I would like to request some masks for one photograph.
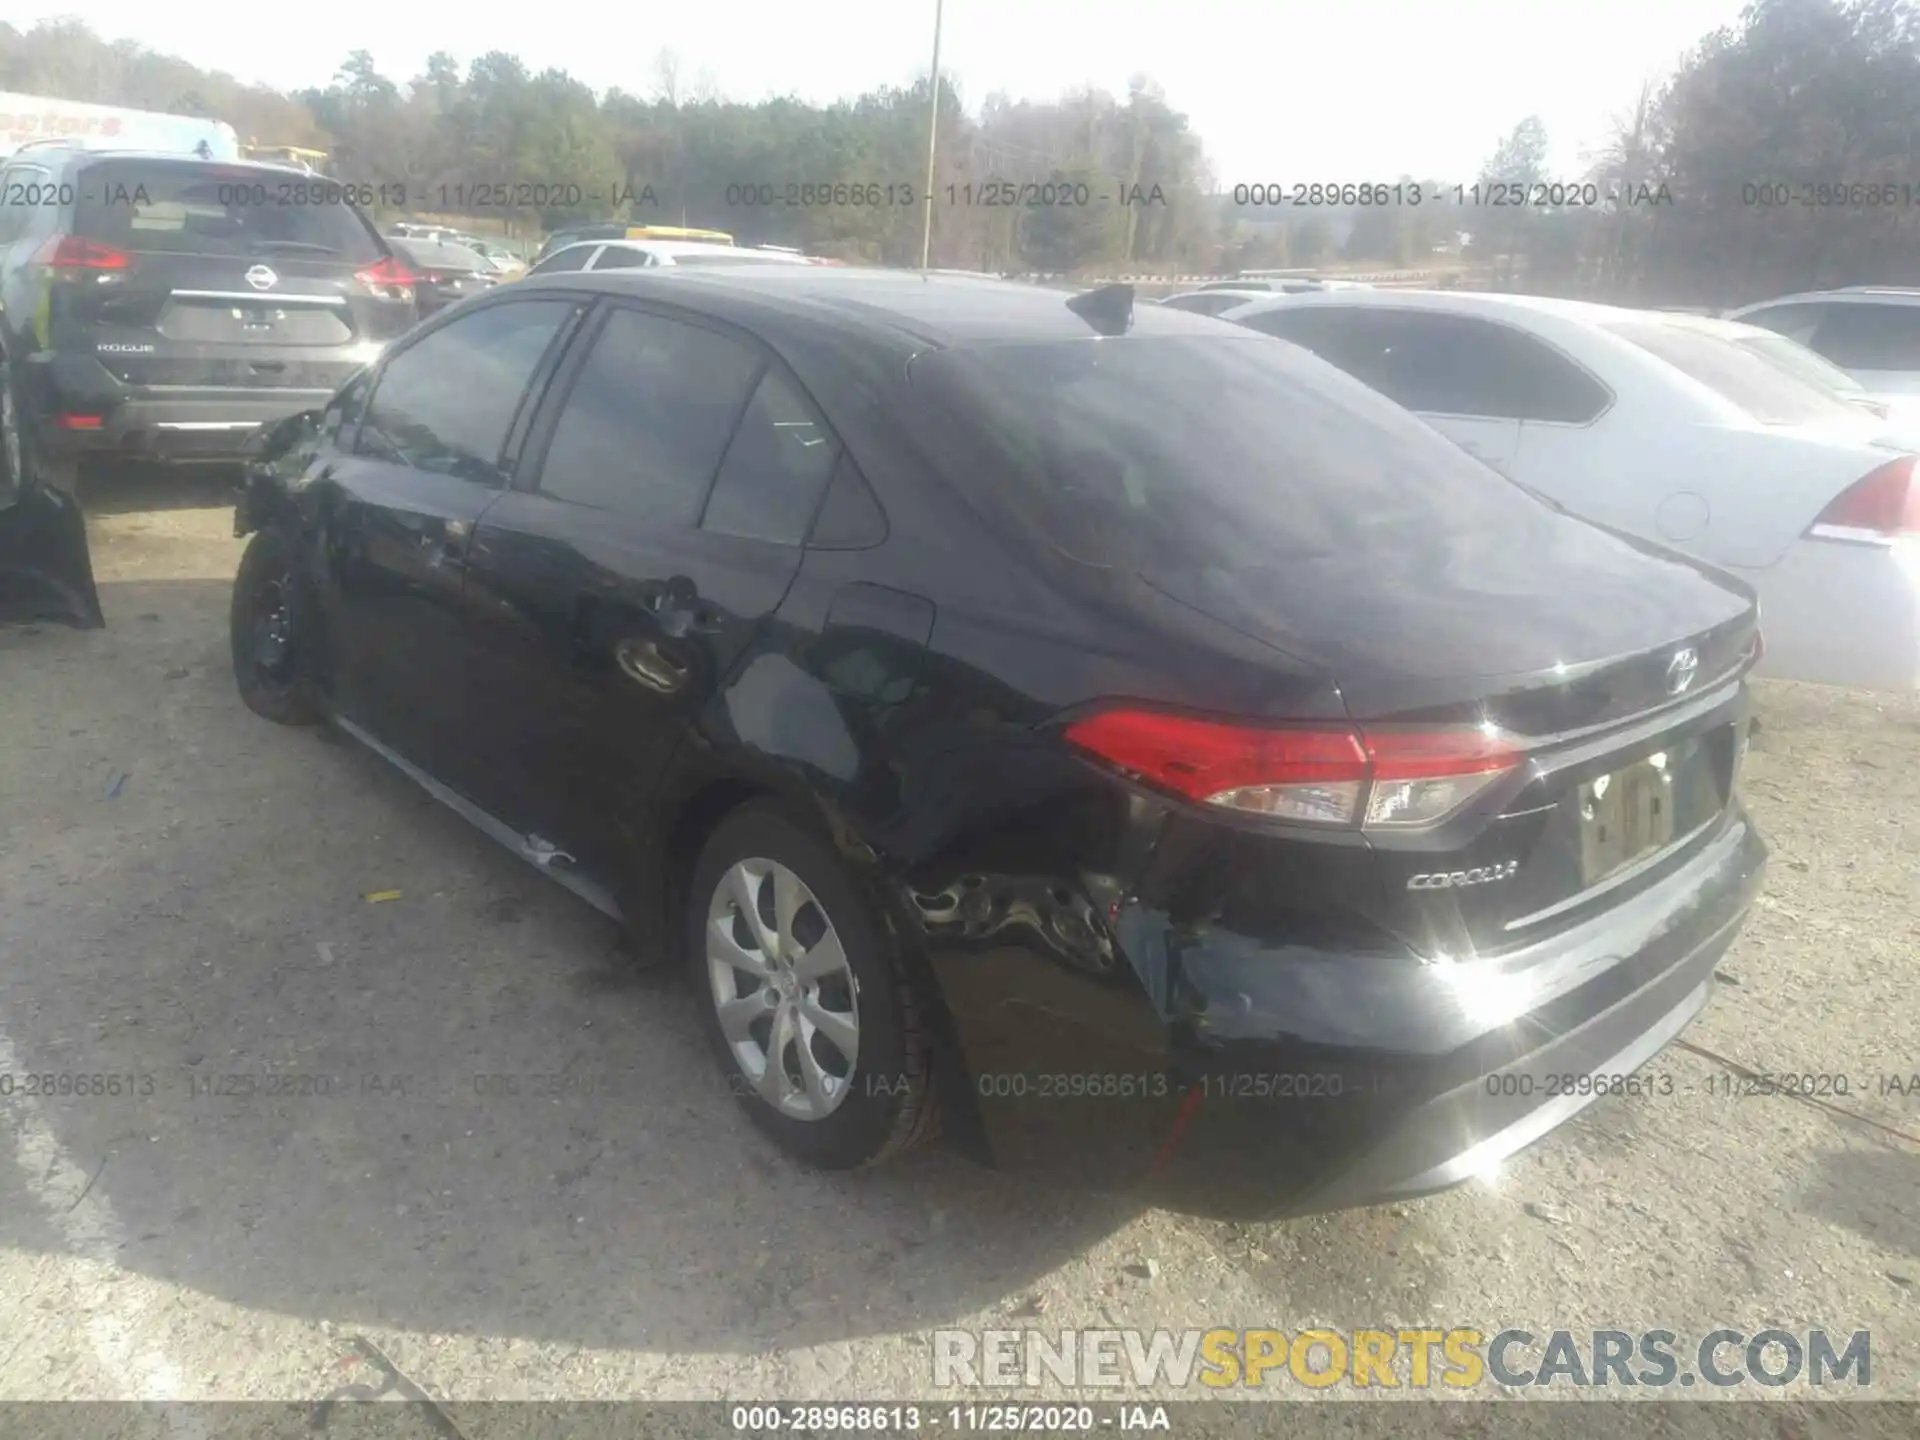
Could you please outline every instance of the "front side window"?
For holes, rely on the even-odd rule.
[[[539,490],[550,498],[668,526],[695,526],[714,476],[761,368],[759,357],[745,345],[703,328],[627,309],[611,311],[558,414],[539,480]]]
[[[568,301],[528,300],[493,305],[471,312],[431,332],[390,359],[381,372],[359,432],[357,452],[395,463],[495,486],[505,483],[500,466],[505,439],[537,367],[571,311]]]

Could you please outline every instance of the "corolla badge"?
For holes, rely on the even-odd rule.
[[[1509,879],[1517,872],[1519,864],[1517,859],[1487,866],[1448,872],[1431,872],[1416,874],[1409,879],[1406,888],[1410,890],[1449,889],[1480,885]]]
[[[1666,667],[1666,681],[1669,694],[1678,696],[1688,690],[1695,680],[1699,665],[1697,651],[1692,647],[1683,647],[1674,653]]]
[[[259,290],[267,290],[274,286],[279,278],[276,272],[266,265],[255,265],[247,271],[244,277],[250,285]]]

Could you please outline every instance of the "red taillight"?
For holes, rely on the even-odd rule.
[[[418,277],[404,264],[394,257],[388,257],[355,273],[355,279],[379,298],[411,300]]]
[[[1407,827],[1429,825],[1457,811],[1465,802],[1522,761],[1522,752],[1500,735],[1473,729],[1383,731],[1366,736],[1350,730],[1277,729],[1242,726],[1143,711],[1117,710],[1100,713],[1067,728],[1067,741],[1101,759],[1199,803],[1276,818],[1315,823]]]
[[[103,426],[103,416],[69,413],[60,413],[55,418],[56,428],[71,430],[97,430]]]
[[[1817,518],[1808,534],[1833,538],[1850,538],[1863,535],[1885,538],[1920,535],[1920,487],[1914,483],[1915,456],[1904,456],[1878,468],[1840,494]]]
[[[51,268],[69,270],[120,270],[129,267],[130,257],[121,250],[76,235],[58,235],[49,239],[33,257],[33,263]]]

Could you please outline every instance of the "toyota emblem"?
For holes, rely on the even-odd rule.
[[[1677,696],[1688,690],[1696,678],[1699,662],[1696,650],[1691,647],[1684,647],[1673,654],[1666,668],[1666,680],[1669,693]]]
[[[279,278],[274,270],[265,265],[255,265],[246,272],[245,278],[249,284],[258,290],[267,290],[274,286]]]

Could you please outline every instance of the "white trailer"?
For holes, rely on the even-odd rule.
[[[230,124],[210,119],[99,105],[0,91],[0,160],[32,142],[57,140],[87,148],[147,150],[199,155],[206,159],[233,161],[241,158],[238,137]]]

